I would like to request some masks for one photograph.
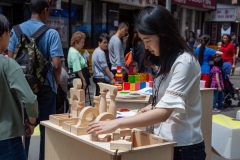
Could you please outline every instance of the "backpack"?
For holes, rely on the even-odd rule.
[[[45,80],[48,71],[49,65],[49,63],[41,53],[38,49],[37,44],[36,46],[36,41],[42,34],[46,32],[49,28],[48,26],[44,25],[41,27],[34,33],[29,37],[26,36],[22,31],[19,25],[17,25],[13,27],[13,28],[19,40],[15,48],[15,50],[13,54],[13,59],[15,59],[22,69],[26,79],[28,83],[34,94],[36,94],[36,95],[40,92]]]

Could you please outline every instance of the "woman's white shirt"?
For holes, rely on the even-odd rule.
[[[158,93],[156,108],[175,108],[173,112],[169,118],[164,122],[154,125],[154,134],[177,142],[177,146],[185,146],[199,143],[203,141],[203,138],[201,128],[201,119],[202,113],[201,102],[200,87],[199,87],[201,71],[198,61],[194,57],[187,53],[184,53],[178,57],[174,63],[169,73],[162,81],[159,88]],[[161,79],[161,75],[155,79],[154,83],[153,92],[159,85]]]

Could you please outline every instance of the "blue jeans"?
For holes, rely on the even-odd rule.
[[[203,142],[196,144],[188,146],[186,146],[174,147],[174,160],[205,160],[206,156],[205,150],[205,146],[204,141]]]
[[[224,95],[222,91],[220,93],[218,90],[214,90],[214,94],[213,105],[213,109],[216,109],[217,107],[216,105],[218,99],[218,107],[218,108],[222,108],[223,106],[223,101]]]
[[[0,143],[0,160],[27,160],[26,154],[24,150],[24,148],[21,137],[15,137],[17,138],[13,138],[5,140],[1,140]]]
[[[38,102],[38,113],[37,124],[41,123],[40,122],[40,121],[49,120],[49,115],[54,114],[56,114],[56,95],[49,86],[44,86],[41,92],[38,96],[37,98]],[[44,160],[44,156],[45,140],[45,127],[41,125],[40,126],[40,149],[39,160]],[[25,135],[25,149],[27,157],[28,155],[28,154],[30,142],[31,137],[26,137]],[[27,118],[27,115],[25,111],[25,118]]]

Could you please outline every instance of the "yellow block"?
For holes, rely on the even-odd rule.
[[[240,128],[240,121],[232,120],[234,118],[230,117],[220,114],[216,114],[218,115],[213,115],[212,118],[212,122],[216,123],[217,124],[221,125],[225,127],[233,129],[237,129]]]
[[[130,86],[130,91],[135,91],[135,83],[131,83]]]

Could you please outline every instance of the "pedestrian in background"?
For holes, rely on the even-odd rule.
[[[126,42],[128,38],[128,34],[129,24],[126,22],[120,22],[118,26],[118,29],[116,34],[112,36],[109,42],[108,48],[109,52],[109,56],[111,64],[111,71],[114,75],[118,72],[117,71],[116,69],[118,65],[121,65],[123,69],[126,69],[125,62],[124,54],[126,47]],[[122,39],[124,40],[121,40]]]
[[[100,94],[100,89],[98,84],[96,84],[100,82],[103,83],[109,83],[114,85],[115,84],[114,75],[110,72],[106,59],[105,52],[104,52],[108,47],[108,43],[109,39],[108,35],[104,34],[101,34],[98,39],[98,46],[94,51],[92,57],[93,78],[93,80],[94,84],[95,82],[96,87],[95,96],[99,96]]]
[[[197,48],[196,49],[194,53],[198,58],[199,63],[201,67],[201,80],[204,80],[205,82],[205,88],[209,88],[210,78],[210,61],[211,57],[215,56],[216,55],[220,55],[224,54],[220,51],[217,51],[213,49],[206,47],[209,45],[210,41],[210,36],[206,34],[203,34],[201,38],[201,46]]]
[[[85,89],[85,93],[86,93],[86,89],[90,84],[90,79],[89,81],[90,76],[87,65],[85,59],[80,52],[80,51],[83,47],[85,43],[85,34],[79,31],[77,31],[72,35],[71,42],[71,47],[69,48],[68,55],[68,59],[67,57],[68,62],[68,66],[70,70],[76,77],[81,79],[83,85],[82,88]]]
[[[26,80],[21,67],[13,59],[0,55],[0,104],[0,160],[27,160],[26,152],[25,152],[21,136],[25,135],[30,136],[33,134],[38,113],[38,108],[37,97],[33,93],[29,85]],[[9,23],[5,16],[0,14],[0,53],[4,52],[7,48],[9,41],[10,37],[12,34],[9,29]],[[23,123],[22,103],[28,115],[28,119]]]
[[[224,109],[223,106],[223,101],[224,95],[223,90],[224,88],[223,77],[221,69],[223,65],[223,61],[221,57],[216,57],[214,60],[214,65],[212,69],[211,70],[212,79],[211,82],[211,88],[216,88],[216,90],[214,90],[213,108],[213,112],[215,112],[217,113]],[[218,106],[215,104],[218,103]]]
[[[239,46],[240,48],[239,42],[236,41],[236,33],[232,32],[231,35],[231,41],[234,45],[236,52],[235,62],[235,66],[236,66],[239,54]],[[235,68],[232,68],[232,70],[231,74],[234,75]]]
[[[222,37],[222,41],[221,50],[223,53],[222,57],[223,61],[223,62],[227,62],[231,63],[232,67],[232,70],[235,70],[236,53],[236,50],[233,43],[231,43],[231,39],[230,35],[224,34]]]

